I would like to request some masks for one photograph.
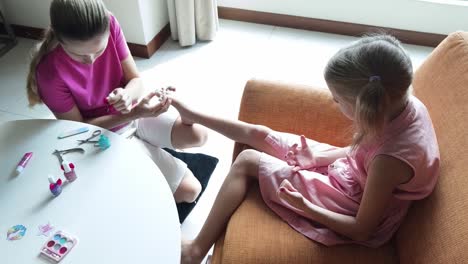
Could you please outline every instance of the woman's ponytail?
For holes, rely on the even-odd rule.
[[[30,108],[37,104],[42,103],[42,101],[39,95],[38,90],[36,77],[36,73],[37,67],[43,57],[48,53],[54,48],[55,48],[58,42],[54,33],[52,29],[49,28],[46,32],[43,41],[37,45],[32,51],[31,58],[31,62],[29,67],[29,71],[27,79],[27,87],[26,85],[28,99]]]

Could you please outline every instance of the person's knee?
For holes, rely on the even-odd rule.
[[[192,125],[185,125],[179,122],[173,127],[171,134],[172,147],[176,148],[180,148],[185,149],[183,148],[197,147],[201,146],[205,144],[208,138],[208,130],[204,127],[200,125],[196,124]]]
[[[193,129],[192,136],[192,142],[194,145],[201,146],[205,144],[208,139],[208,130],[204,127],[194,124],[196,125],[192,125],[192,131]]]
[[[234,170],[240,173],[236,173],[233,175],[238,175],[255,176],[258,169],[258,163],[260,155],[260,152],[257,151],[253,149],[246,149],[241,152],[236,158],[231,167],[231,170]]]
[[[187,188],[184,192],[185,193],[184,197],[183,202],[192,203],[197,199],[201,192],[202,188],[200,183],[198,181]]]
[[[199,181],[190,173],[192,175],[187,175],[183,178],[176,191],[174,194],[174,197],[176,201],[176,203],[184,202],[191,203],[195,201],[201,193],[202,187]]]

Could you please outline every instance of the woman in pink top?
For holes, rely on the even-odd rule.
[[[182,148],[198,146],[206,141],[206,130],[200,126],[184,123],[174,109],[169,108],[171,100],[164,96],[159,103],[157,92],[152,92],[146,95],[137,68],[126,43],[124,35],[117,20],[105,7],[101,0],[53,0],[50,7],[50,17],[51,25],[46,33],[45,38],[38,46],[33,55],[27,85],[28,98],[31,106],[44,102],[57,118],[88,123],[112,130],[118,133],[123,133],[132,127],[136,127],[136,135],[133,139],[156,163],[166,178],[177,202],[194,202],[201,190],[201,185],[184,163],[159,147]]]
[[[182,263],[199,263],[222,232],[229,218],[243,200],[249,185],[253,180],[258,180],[263,200],[273,211],[293,228],[307,237],[328,246],[349,243],[356,243],[375,248],[387,242],[395,232],[406,214],[411,202],[428,196],[436,184],[439,166],[439,154],[437,140],[428,111],[418,99],[411,95],[409,89],[412,79],[412,67],[410,59],[396,39],[387,35],[378,35],[363,38],[343,49],[331,58],[325,70],[325,78],[331,93],[343,114],[354,121],[356,131],[351,147],[340,148],[317,142],[301,136],[277,132],[264,126],[222,119],[189,110],[174,97],[171,104],[177,108],[186,122],[202,124],[221,133],[234,140],[251,146],[257,150],[250,149],[242,151],[234,162],[221,188],[206,222],[200,232],[193,241],[183,241],[182,246]]]

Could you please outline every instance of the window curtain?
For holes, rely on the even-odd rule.
[[[172,39],[177,40],[181,46],[189,46],[195,44],[197,40],[206,41],[213,40],[219,27],[217,7],[217,0],[167,0],[170,24],[171,34]]]

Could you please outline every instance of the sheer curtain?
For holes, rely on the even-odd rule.
[[[219,27],[217,7],[217,0],[167,0],[172,40],[178,40],[181,46],[189,46],[195,44],[197,39],[202,41],[213,40]]]

